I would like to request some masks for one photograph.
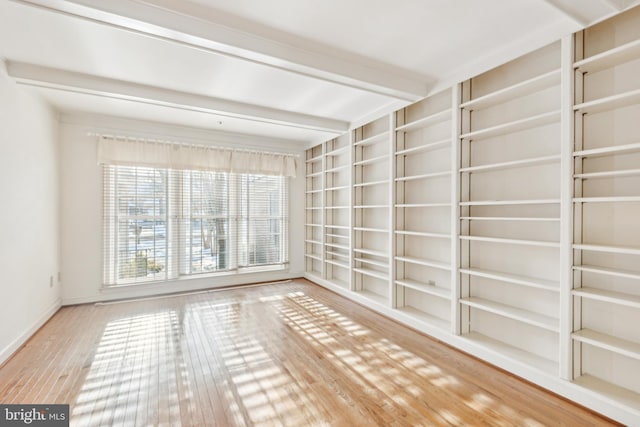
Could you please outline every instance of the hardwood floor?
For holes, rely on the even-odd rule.
[[[365,426],[449,426],[453,425],[518,426],[587,426],[612,425],[610,421],[437,342],[306,281],[298,280],[290,282],[120,303],[66,307],[60,310],[19,352],[0,369],[0,403],[70,403],[73,426],[203,425],[212,426],[304,426],[308,425]]]

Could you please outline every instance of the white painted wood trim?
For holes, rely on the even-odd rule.
[[[460,322],[461,318],[460,313],[460,274],[459,270],[460,266],[460,242],[458,238],[460,234],[460,178],[459,169],[461,166],[460,147],[461,121],[461,84],[457,84],[452,87],[451,102],[451,132],[449,144],[451,152],[450,155],[450,201],[451,205],[450,214],[450,232],[451,236],[450,257],[450,267],[451,271],[450,280],[450,292],[451,298],[450,313],[451,317],[450,322],[450,332],[455,335],[460,334],[461,330]]]
[[[392,66],[362,57],[345,59],[348,55],[329,55],[307,42],[305,47],[293,45],[296,40],[282,34],[276,39],[257,34],[253,28],[246,27],[243,31],[228,26],[215,11],[195,3],[160,0],[149,0],[144,2],[125,0],[111,0],[107,2],[100,0],[16,0],[21,3],[42,8],[78,18],[193,48],[202,51],[225,56],[293,73],[336,84],[411,102],[415,101],[427,94],[430,82],[427,76],[400,70]]]
[[[573,285],[573,205],[572,201],[573,193],[573,168],[574,118],[573,106],[574,88],[574,70],[572,65],[574,57],[574,38],[572,34],[561,40],[561,92],[560,100],[561,104],[560,165],[560,273],[559,280],[560,284],[559,313],[560,324],[559,347],[559,374],[562,379],[572,380],[573,359],[571,333],[573,329],[573,299],[571,292]]]
[[[0,350],[0,366],[10,359],[13,354],[19,350],[29,339],[35,333],[62,307],[62,300],[59,298],[53,302],[31,326],[24,331],[15,339],[4,348],[5,349]]]
[[[510,100],[523,96],[534,93],[538,91],[555,85],[560,84],[560,70],[558,69],[534,77],[523,81],[472,100],[462,103],[459,107],[471,110],[485,107]]]
[[[207,96],[188,93],[157,87],[101,77],[58,69],[11,61],[6,61],[7,72],[19,84],[94,95],[104,97],[169,107],[189,111],[205,112],[218,116],[240,118],[248,120],[322,131],[339,134],[345,132],[349,126],[348,122],[316,116]]]
[[[397,132],[395,131],[397,124],[397,117],[395,113],[391,113],[388,118],[389,134],[387,151],[386,155],[389,159],[388,182],[389,180],[388,191],[388,209],[389,227],[388,244],[391,253],[396,253],[396,240],[397,236],[395,232],[396,226],[396,210],[395,206],[396,198],[396,185],[394,180],[396,176],[397,159],[395,155],[397,139]],[[388,293],[389,305],[393,308],[398,307],[397,300],[397,290],[395,282],[397,276],[396,271],[396,263],[394,257],[389,257],[388,261],[389,281],[388,285],[389,289]]]

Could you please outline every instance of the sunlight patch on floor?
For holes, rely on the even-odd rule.
[[[100,425],[124,420],[136,419],[137,407],[140,403],[157,402],[156,396],[151,396],[154,385],[149,378],[156,378],[159,367],[152,357],[153,353],[162,351],[168,354],[174,354],[174,339],[165,340],[167,336],[173,337],[178,335],[176,314],[170,310],[135,316],[120,319],[107,324],[76,400],[72,407],[71,418],[76,425]],[[188,384],[188,375],[183,370],[180,374],[183,380]],[[177,405],[168,409],[174,413],[178,411]],[[175,389],[162,391],[177,393]],[[152,408],[153,412],[160,408]],[[176,395],[172,400],[177,401]]]
[[[316,424],[331,420],[331,411],[308,398],[320,387],[329,390],[350,407],[373,404],[383,408],[384,417],[375,422],[385,424],[394,417],[401,422],[404,417],[435,420],[436,424],[464,424],[465,420],[457,417],[448,405],[451,399],[470,408],[480,416],[491,413],[491,420],[517,416],[510,407],[496,404],[488,395],[479,392],[463,400],[456,393],[461,380],[451,372],[444,372],[435,361],[425,359],[371,329],[302,292],[290,292],[241,301],[210,300],[186,304],[181,311],[162,311],[118,319],[107,324],[73,408],[72,419],[77,425],[100,425],[127,419],[145,424],[145,418],[135,412],[141,404],[147,409],[160,393],[169,394],[169,400],[176,403],[169,408],[149,408],[151,413],[170,410],[171,419],[190,419],[191,414],[202,413],[203,396],[222,401],[218,406],[210,408],[212,412],[223,410],[226,417],[239,425],[305,425],[312,419]],[[315,348],[317,353],[296,355],[297,345],[293,341],[291,349],[276,347],[267,338],[282,328],[295,332],[300,339]],[[321,371],[302,372],[288,369],[288,360],[293,357],[319,364]],[[436,400],[426,397],[425,389],[439,389]],[[165,384],[160,385],[149,378],[158,378],[159,372],[165,372]],[[540,427],[538,422],[526,418],[523,423],[528,427]]]

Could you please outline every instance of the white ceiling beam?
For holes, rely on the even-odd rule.
[[[543,0],[548,4],[561,13],[576,23],[581,27],[584,27],[588,25],[590,20],[585,17],[577,11],[564,5],[563,0]]]
[[[543,0],[549,5],[569,18],[579,25],[580,29],[599,22],[628,8],[635,3],[640,3],[636,0],[582,0],[578,3],[573,0]]]
[[[54,89],[163,106],[185,110],[209,113],[217,116],[238,118],[265,123],[270,123],[299,128],[329,132],[339,134],[346,132],[349,128],[349,122],[282,110],[234,101],[177,91],[74,72],[12,61],[7,61],[6,66],[8,74],[20,84]]]
[[[215,11],[189,2],[154,0],[143,2],[126,0],[13,0],[20,3],[30,5],[149,36],[179,43],[191,47],[260,64],[337,84],[410,102],[415,101],[427,95],[430,82],[427,77],[394,68],[387,64],[371,61],[349,60],[342,57],[299,47],[283,38],[269,38],[229,27],[225,22],[217,22]]]
[[[624,0],[600,0],[600,1],[608,6],[614,10],[614,11],[619,12],[623,10],[627,7],[629,2]]]

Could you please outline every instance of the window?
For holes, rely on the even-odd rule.
[[[104,165],[104,282],[106,286],[148,282],[209,273],[251,271],[286,267],[288,263],[288,181],[287,177],[218,172]]]
[[[279,177],[260,175],[240,175],[240,181],[241,203],[239,233],[242,247],[239,263],[245,267],[280,264],[288,259],[286,244],[287,240],[286,213],[286,197],[281,196],[286,193],[285,180]]]
[[[230,268],[229,257],[231,239],[229,234],[230,226],[229,174],[225,173],[194,171],[178,172],[182,184],[180,193],[182,201],[180,220],[180,238],[184,249],[181,253],[182,261],[180,268],[181,274],[185,275],[226,270]]]

